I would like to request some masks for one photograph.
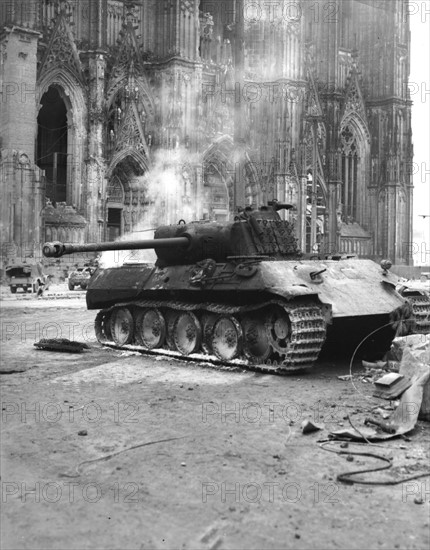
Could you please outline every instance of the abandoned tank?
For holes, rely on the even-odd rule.
[[[389,272],[390,262],[381,262],[381,266],[371,260],[335,257],[305,259],[298,249],[292,223],[282,220],[278,212],[292,206],[274,203],[257,209],[247,208],[238,214],[233,222],[196,222],[158,227],[153,240],[77,245],[47,242],[42,249],[45,256],[54,257],[81,252],[116,250],[154,249],[158,258],[155,264],[134,263],[111,268],[98,268],[89,282],[86,297],[88,309],[100,310],[96,317],[95,328],[98,341],[120,347],[132,344],[151,350],[168,349],[184,356],[200,353],[227,363],[233,361],[264,370],[283,372],[312,367],[322,351],[354,353],[381,354],[389,348],[399,326],[412,317],[411,306],[394,289],[398,278]]]

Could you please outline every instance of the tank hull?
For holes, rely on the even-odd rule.
[[[87,293],[87,308],[101,310],[96,325],[99,341],[106,343],[143,343],[133,335],[129,335],[121,342],[121,326],[132,326],[134,332],[148,334],[151,341],[153,326],[146,330],[144,326],[147,318],[155,319],[165,332],[162,348],[187,350],[187,336],[182,335],[178,327],[182,323],[193,333],[202,330],[200,350],[209,355],[214,353],[226,362],[233,358],[241,357],[246,363],[285,372],[311,367],[321,354],[345,354],[370,357],[378,357],[389,349],[397,327],[395,321],[405,314],[405,302],[395,289],[396,279],[371,260],[354,260],[336,261],[266,261],[217,263],[209,261],[195,265],[158,267],[148,264],[125,265],[119,268],[100,269],[92,278]],[[229,338],[237,342],[237,350],[232,353],[225,343]],[[227,327],[218,339],[216,334],[221,323],[220,318]],[[144,337],[143,347],[151,347]]]
[[[224,303],[245,303],[261,301],[264,296],[274,296],[290,300],[310,296],[317,298],[319,302],[331,306],[333,318],[347,318],[374,315],[390,314],[404,304],[404,300],[395,290],[397,278],[389,273],[384,275],[382,270],[373,260],[354,260],[336,261],[264,261],[249,265],[255,271],[243,273],[234,263],[219,263],[210,277],[203,278],[200,283],[190,282],[195,274],[196,269],[194,265],[159,268],[149,264],[138,264],[98,270],[93,276],[87,289],[87,304],[89,309],[100,309],[111,306],[118,302],[145,299],[168,299],[174,296],[182,300],[202,302],[206,300]],[[322,272],[318,275],[312,281],[311,274]]]

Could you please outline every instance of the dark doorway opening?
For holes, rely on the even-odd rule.
[[[67,108],[56,87],[51,86],[41,99],[41,108],[37,119],[38,129],[36,163],[40,169],[45,170],[46,188],[46,197],[53,202],[66,202],[67,198],[67,155],[68,139]]]
[[[121,234],[121,221],[122,209],[118,208],[108,208],[107,233],[107,237],[108,241],[115,241]]]

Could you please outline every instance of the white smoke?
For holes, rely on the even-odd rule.
[[[172,150],[160,150],[154,156],[153,165],[147,173],[133,181],[134,188],[138,184],[139,188],[145,191],[145,197],[148,205],[143,216],[133,228],[132,232],[122,235],[116,242],[153,239],[155,229],[162,225],[175,225],[181,220],[188,222],[197,219],[197,213],[202,211],[201,205],[197,203],[195,191],[196,176],[195,171],[197,156],[191,154],[185,149],[176,148]],[[154,263],[157,258],[154,249],[146,250],[127,250],[103,252],[99,260],[100,266],[104,268],[121,266],[125,263]]]

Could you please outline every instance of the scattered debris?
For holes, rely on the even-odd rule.
[[[337,378],[340,380],[344,381],[348,381],[352,379],[352,375],[346,375],[342,376],[338,376]]]
[[[186,434],[185,436],[173,437],[168,438],[159,440],[155,440],[147,442],[139,443],[130,447],[109,454],[98,458],[83,461],[78,464],[75,469],[76,473],[72,474],[64,473],[59,473],[60,477],[74,478],[81,476],[81,467],[85,465],[108,460],[117,455],[139,448],[157,444],[167,442],[180,440],[191,436]]]
[[[39,349],[50,351],[54,351],[72,353],[80,353],[86,349],[88,350],[91,348],[87,344],[62,338],[56,338],[54,339],[42,339],[38,342],[34,343],[34,346]]]
[[[362,364],[364,368],[369,369],[385,370],[387,367],[387,361],[382,361],[370,362],[363,360],[362,359]]]
[[[399,368],[400,366],[399,362],[393,361],[387,361],[387,367],[390,372],[399,372]]]
[[[320,425],[315,423],[309,420],[304,420],[301,425],[302,433],[305,434],[314,432],[322,429],[324,428]]]
[[[374,396],[390,400],[400,397],[402,393],[412,385],[412,384],[409,378],[406,378],[402,375],[398,373],[388,373],[374,382],[375,388]]]
[[[388,433],[393,434],[396,432],[396,428],[387,424],[387,423],[377,420],[370,418],[366,418],[365,423],[366,425],[370,424],[375,425],[381,428],[384,432]]]
[[[122,351],[119,355],[119,357],[140,356],[142,354],[136,351]]]
[[[378,407],[372,411],[376,414],[379,414],[383,419],[387,419],[390,415],[384,408]]]
[[[428,351],[430,347],[430,334],[414,334],[396,338],[393,341],[390,349],[385,356],[386,361],[387,360],[401,363],[405,349],[411,349],[417,351],[419,356],[421,351],[422,352]]]
[[[393,464],[393,458],[367,451],[363,452],[355,452],[339,450],[333,447],[333,442],[329,441],[325,441],[320,444],[320,448],[327,451],[335,453],[339,455],[346,455],[346,461],[353,461],[355,456],[371,457],[380,460],[386,464],[379,467],[373,467],[360,470],[356,470],[348,472],[344,472],[336,476],[336,481],[351,485],[352,484],[376,485],[391,486],[396,485],[419,478],[430,476],[430,471],[426,471],[414,474],[405,478],[376,480],[359,478],[354,477],[361,474],[378,472],[392,468]],[[420,504],[421,496],[416,496],[417,504]],[[327,444],[332,447],[328,449]],[[356,464],[361,464],[358,460]]]
[[[351,428],[338,430],[330,433],[329,436],[334,439],[343,439],[348,438],[354,440],[363,440],[369,442],[379,440],[384,440],[403,435],[413,430],[420,414],[420,418],[428,419],[430,415],[430,410],[424,408],[424,414],[421,412],[423,400],[424,386],[429,384],[430,376],[430,365],[419,364],[415,361],[416,374],[411,377],[411,385],[403,394],[396,409],[384,425],[387,429],[383,431],[378,423],[378,430],[367,426],[359,429],[351,424]],[[393,429],[392,433],[388,433],[388,429]],[[372,424],[376,424],[377,420],[373,420]]]
[[[411,378],[413,386],[417,386],[416,395],[409,401],[412,403],[420,404],[419,419],[423,420],[430,421],[430,346],[423,350],[421,346],[417,346],[417,348],[405,348],[403,354],[400,369],[400,373]]]

